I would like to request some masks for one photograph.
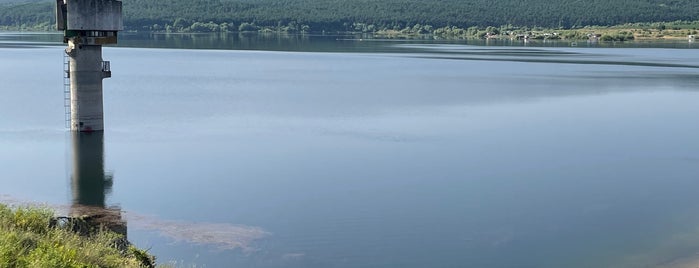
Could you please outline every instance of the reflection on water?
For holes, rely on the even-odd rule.
[[[99,131],[95,132],[72,132],[72,173],[71,177],[72,195],[72,204],[70,208],[70,216],[83,218],[92,226],[102,226],[121,235],[127,236],[127,222],[124,216],[139,229],[151,230],[176,241],[201,244],[209,244],[221,249],[241,249],[247,252],[256,250],[251,244],[259,239],[269,235],[269,233],[260,228],[238,225],[200,222],[198,223],[160,219],[152,216],[140,215],[136,213],[122,213],[120,206],[107,206],[106,198],[111,192],[113,184],[113,175],[105,171],[104,154],[104,132]]]
[[[71,177],[72,195],[72,202],[70,213],[72,217],[80,217],[86,220],[89,224],[93,224],[97,226],[103,226],[117,233],[127,236],[127,224],[123,219],[120,207],[116,206],[107,207],[105,202],[107,194],[111,191],[113,183],[113,176],[105,172],[104,163],[104,133],[100,131],[88,133],[80,132],[72,132],[72,173]]]
[[[104,169],[104,132],[82,133],[72,132],[73,171],[72,180],[73,204],[88,206],[105,207],[105,196],[111,191],[113,181],[112,175],[106,173]]]
[[[297,34],[275,33],[175,33],[153,32],[126,32],[120,34],[120,40],[119,47],[198,49],[249,50],[280,51],[339,52],[407,52],[406,48],[394,45],[403,43],[410,44],[449,44],[475,46],[502,47],[528,47],[532,48],[543,47],[616,48],[657,48],[694,49],[698,48],[696,43],[685,40],[642,40],[622,42],[578,42],[574,40],[536,40],[528,42],[506,39],[445,39],[430,35],[407,37],[388,36],[368,34]],[[62,46],[62,33],[16,33],[0,33],[0,48],[28,48],[40,45],[51,45]]]
[[[419,45],[411,44],[413,45],[397,45],[400,47],[417,51],[423,51],[430,54],[417,55],[416,58],[448,60],[493,61],[536,63],[588,64],[589,65],[609,65],[682,68],[699,68],[694,62],[682,61],[685,59],[675,59],[666,55],[654,55],[638,58],[639,57],[632,58],[602,53],[592,53],[578,49],[562,48],[558,49],[538,48],[487,47],[439,44]]]

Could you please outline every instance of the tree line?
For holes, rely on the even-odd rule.
[[[195,1],[175,0],[124,0],[124,21],[126,29],[135,31],[148,30],[181,32],[186,31],[198,32],[217,31],[258,31],[262,30],[296,32],[369,32],[412,28],[418,24],[423,31],[446,27],[468,28],[507,25],[569,29],[592,25],[606,26],[628,23],[688,20],[698,20],[699,0],[555,0],[442,0],[438,1],[420,0],[202,0]],[[22,0],[6,1],[5,5],[0,3],[0,26],[10,26],[40,29],[52,27],[54,1],[48,0],[30,3],[15,3]]]

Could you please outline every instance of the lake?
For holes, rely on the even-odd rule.
[[[19,204],[45,204],[67,214],[85,207],[104,207],[117,214],[128,228],[128,240],[158,256],[158,262],[187,267],[693,267],[699,263],[699,101],[699,54],[691,42],[575,44],[561,42],[524,44],[507,42],[361,39],[351,36],[123,35],[120,46],[104,48],[104,59],[111,61],[112,78],[104,79],[105,133],[72,134],[65,128],[63,100],[63,46],[59,35],[2,33],[0,39],[0,202]]]

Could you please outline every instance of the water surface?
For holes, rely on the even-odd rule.
[[[693,49],[571,47],[477,46],[461,43],[327,40],[300,51],[202,49],[177,49],[166,46],[104,48],[104,58],[111,61],[113,77],[105,80],[105,133],[88,139],[103,144],[86,146],[64,129],[62,78],[62,47],[54,41],[25,40],[4,36],[0,50],[0,116],[0,194],[4,199],[46,203],[57,206],[77,207],[81,192],[98,193],[98,205],[118,210],[128,226],[128,238],[138,246],[151,249],[161,262],[214,267],[665,267],[699,252],[699,177],[699,105],[697,55]],[[92,167],[87,179],[101,183],[81,186],[76,177],[83,166]],[[80,159],[80,153],[103,155],[97,165]],[[362,42],[348,53],[337,48]]]

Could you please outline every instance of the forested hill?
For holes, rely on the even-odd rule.
[[[651,22],[699,19],[699,1],[694,0],[487,0],[207,0],[123,0],[125,12],[125,26],[130,30],[153,29],[164,30],[166,26],[174,30],[192,26],[195,22],[233,25],[237,30],[242,23],[270,27],[303,25],[309,31],[343,31],[354,30],[358,24],[378,29],[397,29],[418,24],[437,27],[450,26],[466,27],[475,26],[495,26],[506,25],[557,28],[567,28],[591,25],[612,25],[636,22]],[[36,3],[16,3],[21,2],[33,2],[37,0],[0,0],[0,25],[10,26],[31,25],[52,25],[54,1],[47,0]]]

